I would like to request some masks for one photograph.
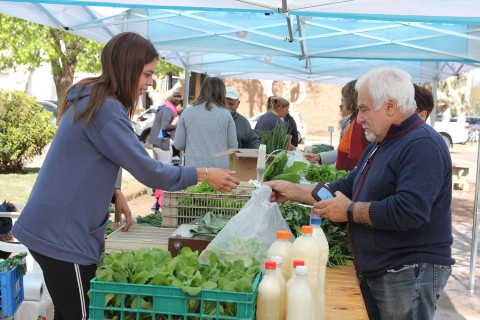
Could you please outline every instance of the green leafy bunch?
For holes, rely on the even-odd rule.
[[[23,252],[4,260],[0,259],[0,272],[4,272],[11,271],[16,267],[19,267],[20,273],[25,276],[27,270],[26,267],[26,263],[25,259],[27,255],[28,254]]]
[[[280,120],[272,130],[266,130],[261,132],[260,143],[266,145],[266,153],[269,154],[277,150],[287,150],[288,146],[288,128],[286,123]]]
[[[197,296],[203,289],[210,290],[218,290],[238,292],[253,292],[253,280],[260,269],[260,263],[256,260],[251,266],[246,267],[241,259],[230,263],[222,263],[215,254],[209,256],[209,265],[203,265],[199,263],[197,251],[193,251],[187,247],[183,247],[178,255],[172,259],[170,252],[155,248],[144,248],[133,251],[127,251],[113,252],[109,255],[104,257],[96,272],[96,281],[141,284],[160,286],[169,286],[181,288],[183,292],[193,297]],[[105,306],[117,307],[126,310],[139,306],[141,309],[152,310],[153,306],[153,296],[122,295],[111,293],[106,293],[104,299]],[[236,303],[221,302],[221,315],[236,316]],[[201,300],[191,298],[188,302],[188,313],[200,313]],[[216,314],[216,301],[205,301],[202,310],[204,314]],[[118,319],[119,311],[109,311],[109,319]]]
[[[312,182],[322,182],[326,183],[333,182],[348,175],[348,171],[342,170],[338,170],[333,167],[329,165],[324,165],[318,166],[314,164],[310,164],[305,171],[305,179]]]
[[[345,265],[349,263],[349,261],[353,259],[353,253],[348,234],[348,228],[343,224],[338,224],[326,219],[322,219],[322,224],[321,226],[329,244],[329,255],[328,266],[333,267]],[[279,207],[282,214],[295,238],[296,238],[302,235],[301,227],[310,224],[310,218],[311,208],[303,205],[297,202],[288,202],[286,203],[282,203]]]

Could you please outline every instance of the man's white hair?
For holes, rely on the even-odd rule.
[[[397,104],[403,114],[411,114],[415,111],[416,107],[414,99],[414,88],[409,74],[403,70],[396,68],[384,67],[386,68],[377,68],[368,72],[359,78],[355,87],[358,92],[365,85],[367,85],[368,92],[374,105],[375,110],[379,110],[388,99],[393,99],[397,101]]]

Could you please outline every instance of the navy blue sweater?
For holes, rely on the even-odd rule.
[[[455,261],[451,258],[452,232],[451,200],[452,196],[452,164],[449,151],[441,136],[415,114],[396,127],[392,125],[385,139],[380,143],[372,143],[365,151],[356,168],[345,178],[329,185],[336,191],[339,190],[355,202],[371,202],[369,213],[373,227],[357,223],[349,223],[350,236],[354,251],[356,271],[366,275],[378,275],[384,273],[389,269],[402,265],[422,262],[446,265],[452,265]]]

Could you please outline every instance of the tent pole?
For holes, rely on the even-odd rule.
[[[479,217],[479,209],[478,202],[480,194],[479,193],[480,187],[479,189],[480,171],[480,162],[477,160],[477,170],[475,192],[475,198],[473,219],[472,232],[471,259],[470,257],[470,270],[469,275],[470,275],[468,288],[473,294],[475,286],[475,279],[476,265],[478,246],[478,240],[477,236],[478,234],[477,229],[478,231]],[[478,143],[477,159],[480,159],[480,143]]]
[[[190,71],[187,66],[187,68],[185,70],[185,74],[184,91],[184,95],[183,93],[184,101],[184,108],[188,107],[189,103],[189,94],[190,78],[191,76]]]

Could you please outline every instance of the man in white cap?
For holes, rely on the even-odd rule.
[[[235,123],[237,135],[238,144],[238,148],[247,148],[254,149],[259,147],[259,140],[247,119],[236,111],[238,107],[240,102],[239,97],[240,97],[238,92],[235,88],[227,87],[226,90],[226,106],[230,111]]]

